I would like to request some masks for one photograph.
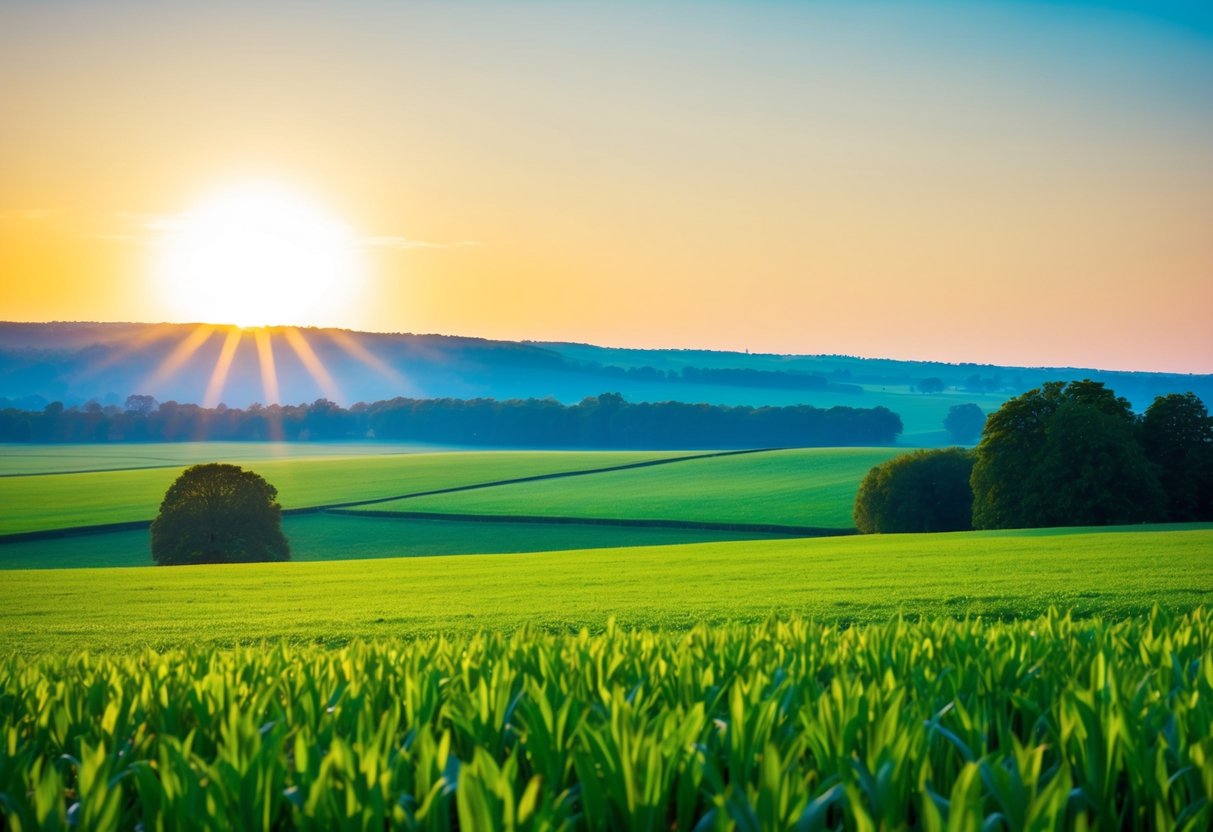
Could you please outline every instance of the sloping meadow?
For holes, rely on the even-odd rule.
[[[1183,614],[1158,613],[1126,620],[1076,620],[1057,614],[1009,623],[937,618],[841,628],[796,618],[668,632],[607,627],[603,633],[554,634],[525,629],[508,634],[353,644],[340,649],[292,645],[131,653],[13,656],[0,661],[0,807],[10,828],[577,829],[896,829],[1208,828],[1213,819],[1213,623],[1206,608]]]

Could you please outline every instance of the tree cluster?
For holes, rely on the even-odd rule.
[[[988,529],[1199,521],[1213,520],[1213,423],[1203,402],[1192,393],[1161,395],[1138,417],[1125,400],[1097,381],[1050,382],[1010,400],[986,420],[980,443],[970,456],[960,449],[904,455],[872,470],[862,484],[855,505],[855,523],[862,532],[942,531],[960,527],[962,482],[967,485],[968,513],[973,528]],[[964,464],[972,471],[966,479]]]
[[[343,408],[325,399],[296,406],[254,406],[244,409],[155,402],[149,396],[129,396],[125,408],[91,405],[71,409],[54,402],[42,411],[0,410],[0,442],[78,442],[244,440],[305,440],[376,439],[484,446],[632,448],[757,447],[793,447],[891,444],[902,431],[901,417],[886,408],[816,407],[804,405],[777,407],[737,407],[673,402],[632,404],[609,392],[568,407],[552,399],[500,400],[488,399],[395,399]]]
[[[1128,402],[1100,383],[1087,380],[1067,383],[1052,382],[1012,399],[989,417],[979,446],[972,481],[974,493],[973,519],[975,528],[1004,528],[1116,524],[1213,519],[1213,424],[1203,403],[1193,394],[1159,396],[1140,417],[1133,413]]]

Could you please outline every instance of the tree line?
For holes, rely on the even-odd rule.
[[[861,532],[906,532],[1128,524],[1155,522],[1213,521],[1213,422],[1204,403],[1193,393],[1161,395],[1139,416],[1132,411],[1128,402],[1097,381],[1050,382],[1010,400],[986,420],[980,443],[973,451],[953,448],[902,455],[872,469],[861,483],[854,509],[854,521]]]
[[[805,405],[774,407],[726,406],[675,402],[628,403],[618,393],[605,393],[568,406],[552,399],[501,400],[487,399],[393,399],[343,408],[323,398],[310,404],[207,408],[170,401],[158,404],[150,396],[129,396],[124,407],[92,405],[68,408],[56,402],[39,411],[0,409],[0,442],[62,442],[308,440],[376,439],[459,445],[533,447],[656,448],[796,447],[892,444],[903,429],[900,417],[886,408],[816,407]]]

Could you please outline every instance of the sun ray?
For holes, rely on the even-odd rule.
[[[385,360],[369,351],[362,343],[349,333],[341,330],[325,330],[326,334],[334,343],[348,354],[374,370],[397,386],[399,394],[410,392],[411,386],[403,374]]]
[[[95,374],[127,359],[150,346],[155,342],[170,337],[178,325],[163,323],[151,325],[132,337],[123,344],[89,365],[81,375],[86,376]]]
[[[200,324],[186,336],[158,366],[152,374],[143,384],[147,386],[157,385],[167,379],[174,373],[209,339],[215,330],[214,325]]]
[[[278,382],[270,332],[263,328],[257,328],[253,333],[258,355],[260,374],[265,401],[265,405],[280,404],[280,399]]]
[[[273,352],[271,331],[264,328],[257,328],[253,333],[257,350],[260,374],[266,406],[273,409],[267,415],[268,438],[272,441],[282,441],[284,437],[281,415],[276,409],[280,398],[276,367]]]
[[[237,327],[231,327],[228,331],[208,384],[203,401],[203,407],[212,408],[219,404],[223,388],[242,336],[242,330]]]
[[[326,398],[333,401],[339,401],[344,398],[334,380],[302,333],[296,327],[284,327],[283,333],[288,343],[294,351],[309,374],[317,384]]]

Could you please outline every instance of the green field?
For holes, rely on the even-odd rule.
[[[491,451],[265,459],[255,462],[254,470],[279,489],[279,500],[287,509],[378,498],[505,479],[591,469],[688,455],[684,453],[628,452]],[[0,477],[0,535],[33,531],[153,519],[165,492],[181,471],[179,467],[72,474]],[[245,461],[239,456],[228,459],[215,454],[208,461]],[[233,443],[223,446],[237,452],[241,447]]]
[[[495,523],[354,516],[324,513],[289,516],[283,519],[283,529],[290,543],[293,562],[484,553],[515,553],[611,547],[648,546],[727,540],[771,539],[779,536],[770,534],[692,529],[537,523]],[[0,569],[29,569],[134,566],[152,566],[149,530],[139,529],[0,544]]]
[[[151,568],[147,528],[0,542],[0,731],[0,828],[569,829],[893,829],[992,829],[1155,826],[1194,831],[1213,822],[1213,524],[804,538],[644,523],[767,524],[847,529],[859,479],[897,449],[813,449],[687,459],[616,472],[595,469],[684,455],[601,452],[424,452],[400,446],[301,446],[288,457],[235,445],[157,449],[168,467],[137,469],[136,457],[88,449],[77,461],[105,471],[75,475],[70,452],[10,459],[0,483],[0,534],[149,519],[182,464],[234,455],[276,485],[287,508],[376,500],[351,512],[320,511],[283,518],[294,558],[287,563]],[[472,484],[476,490],[382,501],[400,495]],[[477,520],[407,518],[407,511],[480,516]],[[499,481],[562,472],[587,472],[522,484]]]
[[[1206,609],[1186,616],[1156,614],[1140,622],[1077,621],[1055,615],[1011,623],[901,620],[849,629],[797,620],[697,628],[688,633],[608,631],[557,636],[536,633],[361,645],[338,651],[314,647],[144,653],[124,657],[52,656],[1,660],[0,805],[13,829],[205,829],[662,830],[892,829],[963,830],[1105,828],[1207,829],[1213,818],[1213,629]]]
[[[372,456],[444,451],[441,447],[387,442],[249,442],[102,443],[94,444],[56,444],[0,443],[0,476],[5,476],[86,471],[101,471],[157,467],[173,467],[219,460],[248,464],[262,461],[324,457]]]
[[[19,570],[5,572],[0,583],[0,649],[25,653],[275,640],[342,642],[355,638],[410,636],[439,632],[508,631],[527,624],[560,630],[602,627],[611,615],[628,627],[688,627],[699,622],[756,621],[773,614],[801,614],[834,621],[876,621],[893,614],[1029,616],[1055,606],[1082,614],[1126,615],[1143,613],[1159,600],[1178,610],[1209,602],[1213,588],[1213,527],[1153,531],[1085,530],[965,533],[709,543],[659,547],[581,550],[529,554],[135,569]]]
[[[695,460],[668,466],[604,473],[577,479],[514,484],[497,488],[408,499],[366,507],[375,510],[511,516],[519,515],[639,519],[663,519],[746,524],[771,524],[832,528],[852,528],[851,512],[859,483],[870,468],[905,450],[885,448],[833,448],[789,450]]]

